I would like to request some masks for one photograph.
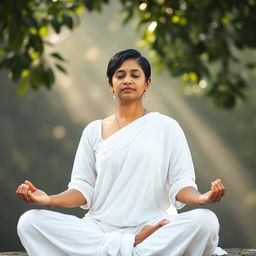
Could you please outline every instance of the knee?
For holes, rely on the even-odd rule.
[[[33,228],[35,218],[36,220],[37,218],[36,216],[40,210],[34,209],[32,210],[30,210],[21,215],[21,217],[19,219],[17,226],[17,231],[19,235],[30,232]]]
[[[196,223],[197,226],[199,226],[201,231],[210,235],[217,235],[219,231],[219,222],[217,217],[215,213],[210,210],[206,209],[197,209],[195,210],[194,211],[194,219]]]

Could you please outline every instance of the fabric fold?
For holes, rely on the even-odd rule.
[[[132,254],[133,249],[134,245],[134,235],[127,233],[112,232],[108,234],[108,238],[102,247],[99,256],[131,256]]]

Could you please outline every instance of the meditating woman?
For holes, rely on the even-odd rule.
[[[69,207],[75,207],[79,206],[88,209],[88,213],[82,218],[42,209],[30,210],[22,215],[18,224],[18,234],[22,243],[29,255],[34,256],[97,256],[145,256],[149,255],[168,256],[209,256],[215,253],[218,243],[219,224],[217,218],[213,212],[207,209],[197,209],[178,214],[176,209],[180,209],[186,204],[202,205],[220,201],[224,195],[225,189],[220,179],[213,180],[209,192],[201,193],[197,190],[193,165],[188,145],[182,129],[174,119],[157,112],[151,112],[145,109],[142,102],[143,94],[149,89],[151,82],[151,70],[149,61],[133,48],[116,53],[111,59],[108,65],[107,72],[109,87],[115,98],[117,105],[116,112],[103,120],[96,120],[87,125],[83,132],[76,154],[70,182],[66,191],[55,195],[49,195],[34,186],[30,181],[26,181],[18,187],[16,192],[19,197],[27,202],[46,206]],[[176,213],[172,215],[168,215],[167,211],[170,206]]]

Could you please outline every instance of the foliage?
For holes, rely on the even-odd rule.
[[[203,1],[195,0],[182,0],[178,1],[156,0],[135,1],[131,0],[121,0],[127,15],[126,21],[130,20],[134,15],[138,15],[138,26],[142,28],[143,37],[142,42],[152,50],[151,54],[158,66],[167,68],[173,76],[182,76],[185,83],[200,92],[213,98],[216,104],[221,107],[228,108],[232,108],[235,104],[238,98],[245,98],[244,90],[248,85],[246,78],[246,68],[251,68],[255,67],[255,63],[248,63],[244,65],[239,58],[239,51],[250,48],[255,50],[256,46],[255,26],[256,22],[256,0],[237,0],[221,1],[207,0]]]
[[[195,0],[182,0],[178,1],[172,0],[120,0],[122,11],[125,15],[124,23],[137,18],[139,31],[142,35],[141,43],[149,48],[150,55],[159,70],[166,68],[173,76],[183,76],[185,86],[212,98],[217,105],[224,108],[230,108],[234,107],[238,99],[245,99],[245,92],[248,86],[246,75],[249,69],[255,68],[255,62],[242,63],[239,53],[245,49],[256,49],[255,25],[256,21],[256,0],[235,0],[221,1],[207,0],[203,1]],[[5,0],[0,3],[0,56],[0,67],[9,70],[10,78],[19,82],[19,92],[23,94],[29,86],[35,89],[41,86],[51,87],[54,82],[54,73],[53,69],[46,60],[45,53],[45,47],[51,44],[49,37],[54,33],[59,34],[65,27],[72,30],[79,20],[79,14],[84,6],[89,11],[101,11],[103,4],[107,4],[109,0],[65,0],[61,1],[55,0],[25,0],[21,1]],[[57,52],[49,53],[55,63],[53,67],[65,73],[67,72],[61,63],[65,60]]]
[[[79,15],[83,10],[84,5],[89,10],[95,10],[100,11],[102,2],[107,2],[107,0],[88,0],[61,0],[63,1],[54,0],[50,1],[46,0],[2,0],[0,4],[0,69],[7,69],[9,72],[9,78],[15,82],[19,82],[18,92],[22,94],[30,87],[37,89],[43,85],[47,88],[51,88],[54,82],[55,77],[53,68],[47,61],[45,48],[52,45],[50,36],[59,34],[65,29],[72,30],[79,22]],[[57,52],[48,53],[53,61],[54,68],[64,73],[68,73],[62,63],[65,59]]]

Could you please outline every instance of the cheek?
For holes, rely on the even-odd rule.
[[[113,77],[112,80],[112,86],[114,86],[120,84],[120,82],[121,80]]]

